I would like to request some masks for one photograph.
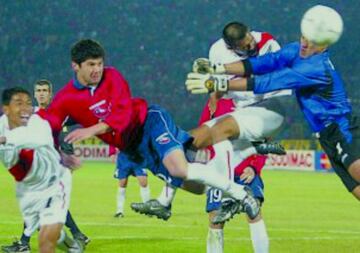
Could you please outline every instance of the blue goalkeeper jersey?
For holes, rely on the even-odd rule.
[[[247,73],[256,75],[253,78],[249,79],[248,88],[256,93],[263,93],[283,89],[294,89],[300,108],[304,114],[311,128],[315,132],[319,132],[327,126],[334,122],[338,123],[343,133],[351,139],[351,136],[348,130],[349,126],[349,116],[351,112],[351,106],[347,97],[343,82],[330,61],[328,51],[305,58],[301,58],[299,54],[300,46],[299,41],[288,45],[274,53],[269,53],[259,57],[248,59],[245,63],[245,68]]]

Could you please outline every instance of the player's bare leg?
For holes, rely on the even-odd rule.
[[[195,129],[190,130],[190,134],[194,137],[193,145],[198,149],[206,148],[206,147],[222,141],[227,139],[231,139],[238,138],[239,134],[240,134],[240,130],[236,121],[232,116],[226,116],[218,121],[214,126],[210,127],[204,124],[199,127]]]
[[[360,202],[360,186],[355,187],[352,192],[352,193],[356,199],[357,198]]]
[[[59,224],[46,225],[42,226],[40,230],[39,237],[38,242],[39,240],[39,252],[44,253],[54,253],[57,244],[57,240],[58,240],[60,236],[60,232],[63,226],[63,224],[57,223]]]
[[[192,145],[197,149],[202,149],[220,142],[226,140],[233,140],[239,138],[241,129],[240,129],[239,125],[232,115],[228,115],[220,119],[211,127],[205,124],[204,124],[197,128],[193,129],[189,132],[194,138]],[[265,154],[272,153],[280,155],[284,155],[286,153],[283,147],[278,143],[265,143],[266,138],[264,136],[264,139],[257,143],[253,143],[254,147],[250,147],[243,151],[245,157],[255,154]]]
[[[350,175],[358,182],[360,183],[360,159],[357,159],[357,160],[353,162],[350,166],[348,170]]]

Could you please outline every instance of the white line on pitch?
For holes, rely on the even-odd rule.
[[[157,223],[151,224],[126,223],[121,223],[120,220],[118,223],[96,222],[79,222],[78,225],[83,226],[96,226],[119,227],[146,227],[153,228],[158,227],[181,228],[190,228],[194,229],[195,225],[178,225],[166,223],[165,222],[161,224]],[[277,231],[284,231],[296,233],[314,233],[318,234],[321,233],[340,234],[359,235],[360,231],[348,230],[323,230],[301,229],[277,228],[268,227],[267,230],[276,232]],[[232,225],[225,228],[227,230],[233,230],[237,231],[242,230],[247,230],[249,229],[240,226],[236,227]],[[6,221],[0,221],[0,224],[7,225],[18,225],[21,223],[16,222]],[[199,225],[196,227],[202,228],[205,226]]]

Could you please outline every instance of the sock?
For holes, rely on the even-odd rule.
[[[124,206],[126,194],[126,188],[120,187],[119,187],[117,195],[117,213],[119,212],[124,213]]]
[[[140,193],[142,201],[143,202],[148,202],[146,201],[150,200],[150,190],[149,186],[143,187],[140,186]]]
[[[74,248],[75,248],[79,247],[77,243],[71,238],[68,236],[64,230],[61,230],[60,236],[57,242],[57,248],[58,248],[66,252],[69,252],[69,249]]]
[[[67,214],[65,225],[65,226],[69,228],[71,233],[73,236],[78,233],[81,233],[80,229],[79,229],[71,215],[70,211],[68,211]]]
[[[30,242],[31,234],[32,236],[33,231],[30,231],[26,225],[25,221],[23,224],[23,232],[21,236],[21,239],[20,240],[22,244],[29,244]]]
[[[30,242],[30,238],[32,237],[28,236],[27,236],[23,233],[20,240],[22,244],[29,244]]]
[[[241,201],[248,194],[244,191],[244,187],[231,181],[224,176],[220,173],[216,171],[216,168],[209,163],[205,165],[198,163],[188,163],[188,170],[187,179],[196,181],[219,189],[227,193],[232,197]]]
[[[223,229],[219,229],[209,228],[208,232],[207,241],[207,253],[223,253],[224,245],[224,236]]]
[[[166,184],[163,188],[161,193],[160,194],[157,199],[161,205],[166,206],[166,207],[170,206],[175,196],[176,192],[176,188],[168,184]]]
[[[257,154],[257,152],[255,148],[256,147],[250,146],[252,147],[249,147],[240,151],[240,154],[243,159],[245,159],[250,156],[256,154]]]
[[[269,251],[269,240],[265,224],[263,220],[261,220],[255,223],[249,223],[249,225],[251,237],[254,253],[268,253]]]

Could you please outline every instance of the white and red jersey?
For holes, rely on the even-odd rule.
[[[266,99],[276,96],[291,95],[291,90],[283,90],[279,91],[276,91],[263,94],[255,94],[251,91],[230,91],[223,97],[233,99],[237,107],[245,107],[259,102]],[[209,53],[209,59],[212,63],[216,64],[218,63],[222,64],[226,64],[236,62],[244,59],[247,57],[240,56],[234,52],[234,50],[229,49],[224,40],[221,38],[214,43],[211,47]],[[251,34],[254,38],[257,44],[257,55],[261,56],[269,52],[274,52],[279,50],[280,46],[271,34],[264,32],[260,32],[252,31]]]
[[[11,129],[9,127],[7,118],[4,114],[0,119],[0,136],[6,136],[6,144],[0,145],[0,159],[4,165],[14,177],[17,182],[17,196],[20,197],[27,192],[47,190],[48,192],[52,185],[56,183],[63,174],[65,169],[60,163],[60,156],[55,148],[51,129],[49,123],[38,115],[33,114],[30,118],[27,125]]]

